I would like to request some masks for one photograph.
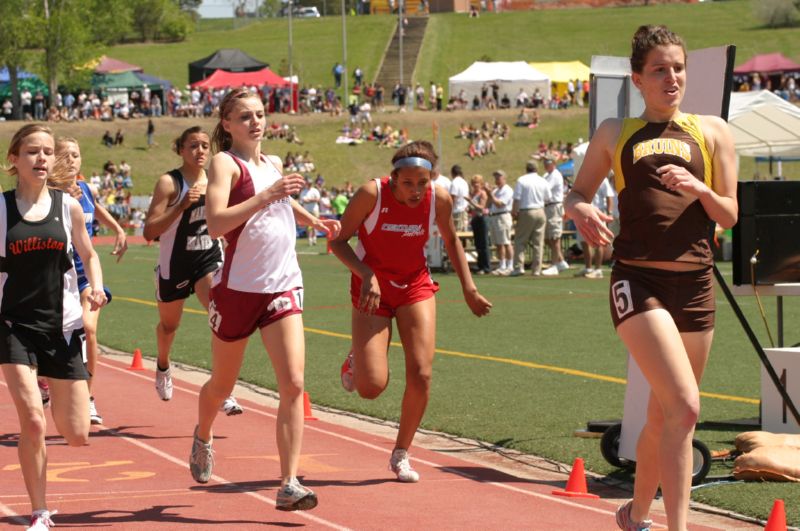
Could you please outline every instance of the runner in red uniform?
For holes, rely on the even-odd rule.
[[[392,159],[393,169],[391,176],[370,181],[359,189],[343,215],[341,233],[331,244],[333,252],[351,271],[352,327],[353,347],[342,368],[342,384],[349,391],[357,389],[361,397],[376,399],[389,384],[388,349],[392,331],[391,319],[395,318],[405,353],[406,365],[406,387],[402,404],[399,430],[389,467],[401,482],[417,482],[420,475],[410,466],[408,451],[428,403],[434,354],[436,309],[434,294],[438,291],[438,285],[431,279],[424,253],[430,227],[436,223],[461,284],[465,299],[471,311],[478,317],[488,314],[492,305],[478,291],[472,280],[464,252],[452,222],[452,199],[446,191],[433,185],[437,158],[431,143],[411,142],[398,150]],[[347,241],[358,231],[358,248],[354,251]]]

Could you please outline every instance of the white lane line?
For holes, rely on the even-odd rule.
[[[30,525],[30,520],[27,518],[17,514],[16,512],[4,504],[0,502],[0,511],[7,516],[14,522],[18,524],[27,526]]]
[[[615,516],[615,511],[596,508],[553,496],[523,489],[502,483],[494,482],[484,482],[486,484],[544,500],[573,508],[577,508],[605,515]],[[374,450],[390,455],[392,451],[386,448],[318,427],[306,424],[303,429],[317,432],[343,440]],[[451,473],[457,474],[472,480],[477,478],[462,473],[444,465],[427,460],[414,457],[410,460],[435,468],[445,470]],[[149,381],[153,379],[144,375],[98,361],[100,365]],[[246,410],[275,420],[276,415],[246,406],[242,406]],[[199,392],[176,385],[173,388],[195,396],[199,396]]]
[[[176,465],[185,470],[187,466],[187,462],[177,458],[148,444],[119,433],[115,429],[103,426],[113,435],[131,444],[139,447],[164,459]],[[304,511],[295,511],[294,514],[320,525],[333,529],[344,531],[349,531],[349,528],[340,525],[308,513]],[[239,491],[246,495],[273,506],[277,505],[275,501],[252,491]],[[0,502],[0,509],[7,515],[23,524],[28,523],[24,518],[15,516],[16,513]],[[213,474],[210,478],[219,483],[225,485],[234,483],[220,476]],[[126,370],[102,363],[106,367],[122,371]],[[197,395],[200,393],[189,390],[184,391]],[[4,381],[0,381],[1,385],[8,386]],[[143,377],[143,375],[133,374],[135,376]]]

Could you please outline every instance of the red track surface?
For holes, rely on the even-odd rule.
[[[206,486],[193,482],[187,464],[196,417],[198,385],[177,380],[172,402],[160,402],[153,387],[153,371],[128,371],[126,363],[103,357],[101,361],[94,395],[107,424],[93,427],[89,446],[69,449],[48,422],[48,497],[50,508],[60,511],[54,518],[58,527],[137,529],[251,529],[269,526],[351,529],[465,529],[615,530],[613,512],[618,500],[602,499],[588,500],[563,498],[551,495],[553,488],[563,488],[567,477],[542,480],[526,479],[444,453],[414,447],[412,459],[422,478],[419,484],[399,484],[386,468],[393,441],[384,436],[343,426],[348,422],[307,421],[301,466],[302,482],[317,492],[320,505],[311,512],[283,513],[274,509],[279,470],[275,440],[275,409],[256,402],[240,399],[246,414],[236,417],[219,416],[215,425],[216,474]],[[0,378],[0,502],[0,525],[25,525],[30,510],[16,456],[17,416]],[[716,526],[692,526],[696,530],[748,528],[740,522],[719,519]]]

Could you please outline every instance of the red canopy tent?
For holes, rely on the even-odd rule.
[[[260,70],[248,72],[230,72],[219,69],[215,70],[210,76],[190,85],[194,88],[210,88],[214,89],[219,88],[249,86],[264,86],[286,88],[291,86],[291,106],[295,113],[298,109],[298,98],[297,85],[290,82],[272,71],[268,68],[264,68]],[[274,112],[274,103],[271,97],[268,106],[268,112]]]
[[[734,73],[739,74],[759,73],[764,74],[800,71],[800,64],[797,63],[787,58],[780,53],[768,53],[754,56],[743,64],[734,69]]]
[[[190,86],[198,88],[218,88],[248,86],[270,86],[287,87],[291,84],[268,68],[265,68],[257,71],[247,72],[230,72],[219,69],[215,70],[210,76],[194,83]]]

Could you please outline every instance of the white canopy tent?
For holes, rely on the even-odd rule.
[[[524,90],[530,98],[537,87],[543,98],[550,99],[550,81],[547,76],[534,68],[524,61],[516,61],[514,62],[475,62],[465,70],[449,78],[449,97],[456,97],[463,89],[466,101],[471,101],[476,94],[480,97],[482,87],[486,84],[498,83],[499,88],[498,94],[500,99],[507,94],[513,105],[520,89]]]
[[[800,157],[800,108],[788,102],[767,90],[755,92],[736,92],[731,94],[728,122],[733,134],[737,153],[742,156],[763,157]]]

